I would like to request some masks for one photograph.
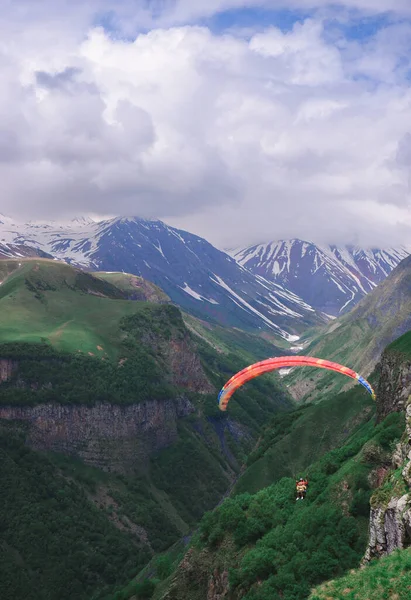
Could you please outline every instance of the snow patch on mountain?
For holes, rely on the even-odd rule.
[[[367,249],[350,246],[341,247],[333,245],[317,245],[311,242],[297,239],[293,239],[257,245],[245,248],[233,249],[228,251],[239,264],[266,280],[279,284],[289,292],[293,292],[310,306],[332,318],[352,309],[359,300],[375,288],[405,258],[411,254],[411,247],[401,246],[397,248]]]
[[[204,239],[187,232],[170,227],[158,220],[149,220],[131,217],[119,217],[98,222],[92,219],[79,217],[64,223],[42,223],[38,222],[18,223],[6,217],[0,217],[0,243],[33,247],[71,264],[85,269],[132,273],[153,282],[164,290],[170,298],[184,309],[203,319],[248,330],[268,329],[290,341],[305,328],[321,324],[328,320],[326,316],[318,312],[296,292],[287,290],[281,284],[263,276],[254,274],[226,253],[215,248]]]

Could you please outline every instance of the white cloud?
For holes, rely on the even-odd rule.
[[[324,37],[321,21],[314,18],[297,25],[287,34],[273,27],[246,40],[230,34],[214,35],[205,27],[190,26],[155,29],[130,41],[112,38],[101,29],[91,29],[85,39],[78,34],[80,23],[91,15],[79,12],[59,34],[42,26],[44,14],[39,12],[37,25],[13,38],[4,36],[0,59],[0,142],[1,212],[47,217],[83,212],[157,216],[201,234],[222,246],[277,237],[298,236],[333,241],[351,241],[359,237],[363,243],[397,243],[409,236],[407,226],[409,203],[411,88],[408,76],[411,35],[409,24],[388,26],[365,45],[341,39],[333,43]],[[179,2],[174,9],[188,12],[188,5]]]

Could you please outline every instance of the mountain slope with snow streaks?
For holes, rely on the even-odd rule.
[[[350,310],[366,295],[385,279],[394,268],[411,253],[411,247],[402,246],[397,248],[377,249],[363,249],[350,246],[344,247],[320,245],[297,239],[292,239],[228,251],[238,263],[264,279],[277,283],[290,292],[294,293],[316,309],[331,316],[337,316]]]
[[[67,223],[39,223],[17,224],[10,219],[0,216],[0,243],[34,247],[68,263],[87,269],[109,271],[122,271],[141,276],[161,287],[174,302],[195,316],[221,324],[248,330],[267,330],[288,340],[297,339],[299,334],[308,327],[324,323],[327,319],[294,292],[290,292],[279,284],[252,273],[227,254],[215,248],[204,239],[190,233],[170,227],[160,221],[150,221],[138,218],[116,218],[99,222],[81,218]]]

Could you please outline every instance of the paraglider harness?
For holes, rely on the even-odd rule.
[[[296,481],[296,489],[297,495],[296,500],[302,499],[301,500],[305,498],[308,485],[308,480],[306,479],[300,478],[300,479]]]

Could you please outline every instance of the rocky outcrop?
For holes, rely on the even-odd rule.
[[[216,393],[215,389],[208,379],[205,373],[196,347],[189,333],[186,329],[182,320],[181,320],[170,336],[165,336],[155,333],[151,330],[144,333],[140,339],[145,346],[150,347],[159,361],[164,367],[168,374],[169,381],[172,385],[195,392],[202,393]]]
[[[144,472],[150,454],[169,446],[177,440],[177,420],[194,412],[195,408],[186,398],[182,397],[175,400],[159,401],[154,400],[128,406],[105,404],[97,404],[93,406],[46,404],[30,407],[20,407],[0,406],[0,419],[23,421],[28,423],[27,444],[37,450],[48,450],[62,453],[80,458],[86,463],[104,470],[125,473]]]
[[[213,566],[214,555],[208,549],[204,549],[198,554],[194,548],[190,548],[180,563],[178,569],[174,575],[166,592],[161,596],[161,600],[181,600],[190,597],[190,589],[202,590],[201,597],[205,600],[226,600],[230,597],[229,574],[227,569],[220,569]]]
[[[228,598],[229,590],[229,574],[227,569],[221,572],[216,568],[213,573],[209,579],[207,593],[207,600],[223,600]]]
[[[408,399],[411,394],[411,361],[405,360],[403,356],[396,352],[385,351],[382,356],[379,368],[380,376],[378,385],[376,391],[377,399],[377,421],[380,422],[389,414],[393,412],[400,412],[404,410]]]
[[[208,380],[205,374],[199,357],[188,334],[182,339],[171,339],[163,349],[167,366],[171,374],[171,381],[173,385],[195,392],[202,393],[212,393],[216,391]]]
[[[406,429],[402,440],[397,445],[392,456],[392,470],[386,472],[384,480],[385,487],[379,489],[371,500],[372,506],[370,513],[369,540],[363,563],[368,563],[371,559],[389,554],[397,549],[403,549],[411,544],[411,495],[407,491],[411,485],[411,447],[409,441],[411,437],[411,362],[401,362],[398,356],[386,353],[381,363],[381,375],[377,393],[378,408],[377,412],[380,420],[393,411],[405,410],[406,420]],[[394,478],[392,471],[401,469],[401,476],[399,480]]]
[[[395,497],[391,499],[386,507],[379,507],[375,509],[371,509],[370,518],[370,525],[369,544],[364,558],[364,562],[368,562],[374,558],[383,556],[392,552],[397,549],[402,549],[410,544],[411,538],[411,499],[407,493],[399,498]]]
[[[17,368],[17,362],[10,359],[6,359],[2,358],[4,359],[0,359],[0,383],[6,382],[11,379],[11,378],[13,374]]]

